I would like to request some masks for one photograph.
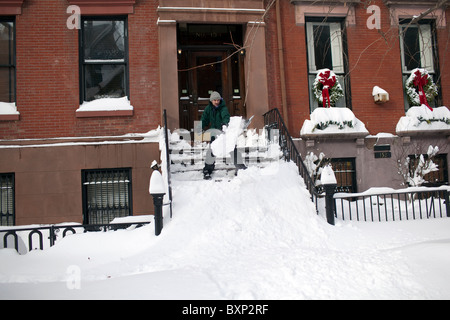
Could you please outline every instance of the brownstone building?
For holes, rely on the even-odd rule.
[[[158,141],[154,133],[162,123],[162,110],[167,110],[169,129],[191,129],[206,105],[211,91],[220,91],[232,115],[255,116],[253,127],[263,128],[263,114],[276,107],[280,110],[302,154],[324,152],[343,173],[339,179],[349,190],[360,191],[377,186],[399,186],[393,156],[387,159],[374,158],[374,145],[388,145],[392,152],[420,145],[420,154],[430,143],[441,146],[439,183],[448,183],[447,149],[450,126],[436,130],[397,132],[397,125],[410,107],[405,95],[405,81],[416,67],[426,69],[438,86],[438,94],[431,103],[434,108],[450,105],[449,66],[449,10],[442,1],[346,0],[323,1],[301,0],[201,0],[0,0],[0,151],[1,225],[41,223],[108,221],[115,216],[153,214],[153,206],[148,191],[151,162],[160,158]],[[301,134],[302,126],[320,106],[313,96],[313,85],[318,73],[325,68],[334,71],[344,93],[335,106],[350,109],[367,131],[337,134]],[[389,100],[382,104],[375,103],[372,93],[375,85],[389,92]]]

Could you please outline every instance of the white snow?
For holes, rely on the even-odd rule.
[[[84,102],[76,111],[76,112],[99,111],[110,111],[129,110],[133,110],[133,107],[127,97],[123,97],[121,98],[104,98],[98,99],[88,102]]]
[[[16,115],[20,114],[17,110],[17,108],[15,102],[11,103],[4,102],[0,102],[0,115]]]
[[[166,189],[164,183],[164,181],[160,172],[156,170],[152,173],[149,185],[149,194],[153,195],[156,194],[164,194],[166,193]]]
[[[416,107],[412,107],[407,111],[405,116],[400,118],[399,122],[397,123],[396,130],[397,133],[405,133],[413,131],[444,130],[450,130],[450,113],[449,109],[445,106],[434,108],[432,112],[429,108],[424,105]]]
[[[389,93],[385,90],[377,86],[374,86],[373,88],[372,95],[374,96],[380,94],[387,94]]]
[[[208,181],[182,181],[173,176],[173,217],[171,221],[166,211],[163,231],[157,238],[154,234],[154,224],[135,229],[70,235],[58,241],[55,246],[43,251],[34,251],[21,256],[12,249],[0,249],[0,299],[189,299],[450,299],[450,219],[380,223],[337,221],[335,226],[328,225],[325,218],[316,214],[315,208],[295,166],[291,163],[276,162],[262,170],[252,166],[242,171],[233,179],[220,182]]]
[[[352,133],[360,133],[367,136],[369,133],[362,122],[358,119],[350,109],[344,108],[330,107],[332,108],[318,108],[313,111],[310,116],[310,120],[305,120],[300,132],[300,136],[314,134],[329,134]]]
[[[211,149],[214,155],[218,157],[223,157],[229,155],[234,149],[236,145],[239,136],[242,132],[243,125],[243,121],[242,117],[231,117],[228,126],[223,126],[223,134],[218,135],[215,140],[211,144]]]
[[[328,185],[337,184],[337,181],[331,165],[328,165],[324,167],[321,173],[321,178],[320,180],[323,185]]]

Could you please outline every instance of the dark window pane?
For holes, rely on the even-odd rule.
[[[404,42],[404,55],[405,65],[407,68],[407,70],[412,70],[421,67],[420,45],[419,44],[419,29],[414,27],[408,27],[404,32],[403,40]]]
[[[87,202],[85,203],[87,223],[91,224],[104,223],[109,223],[115,218],[128,216],[132,215],[131,206],[130,178],[131,174],[130,170],[126,169],[109,170],[85,171],[83,185],[85,189],[86,199]]]
[[[93,65],[85,65],[85,101],[90,101],[102,98],[118,98],[126,96],[126,86],[125,65]]]
[[[125,59],[125,21],[89,21],[84,21],[84,46],[85,60],[110,60]]]
[[[14,60],[14,55],[13,57],[14,52],[13,47],[14,41],[13,22],[8,22],[2,21],[4,22],[0,22],[0,65],[12,65]]]
[[[314,50],[315,58],[316,70],[327,68],[331,70],[333,69],[332,60],[331,46],[330,35],[330,26],[317,26],[317,25],[313,27],[314,39]]]
[[[0,67],[0,102],[14,102],[15,98],[14,87],[15,89],[15,72],[14,68],[10,67]]]

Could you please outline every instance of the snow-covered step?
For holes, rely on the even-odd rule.
[[[209,142],[191,141],[185,140],[176,135],[172,135],[169,144],[169,153],[172,177],[183,177],[185,180],[198,175],[202,176],[205,163],[206,156],[210,148]],[[282,156],[282,153],[278,144],[268,143],[264,133],[260,135],[254,133],[257,131],[251,131],[243,134],[237,139],[237,149],[239,153],[239,157],[245,166],[262,168],[275,161],[279,161]],[[223,156],[215,158],[215,176],[219,175],[234,177],[236,170],[234,164],[234,160],[231,154],[227,154]]]

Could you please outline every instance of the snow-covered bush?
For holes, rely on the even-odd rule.
[[[404,161],[398,160],[398,171],[399,175],[403,178],[404,184],[406,186],[416,187],[421,185],[426,182],[430,182],[431,181],[426,181],[424,177],[429,173],[439,170],[437,165],[433,162],[433,158],[436,156],[440,149],[436,146],[434,147],[430,145],[425,158],[423,154],[416,154],[412,157],[406,157]]]
[[[318,180],[325,165],[329,163],[329,159],[325,158],[325,157],[324,153],[320,153],[319,156],[315,155],[312,151],[306,155],[304,162],[309,174],[315,184],[317,180]]]

